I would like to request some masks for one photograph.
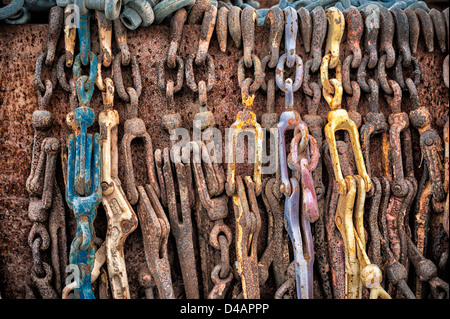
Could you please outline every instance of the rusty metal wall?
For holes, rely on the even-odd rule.
[[[25,182],[30,171],[33,130],[31,124],[31,115],[37,107],[37,98],[34,83],[34,71],[36,58],[44,49],[48,25],[0,25],[0,235],[0,292],[4,298],[25,298],[25,284],[32,265],[31,251],[26,240],[32,225],[27,216],[28,200]],[[140,103],[139,115],[144,121],[153,140],[154,149],[169,146],[169,137],[161,128],[161,116],[167,112],[165,94],[158,89],[156,63],[167,54],[169,39],[169,30],[167,26],[151,26],[146,28],[141,28],[128,34],[130,50],[136,55],[140,65],[143,87]],[[210,52],[215,61],[216,75],[216,86],[208,95],[209,109],[214,112],[218,128],[222,130],[234,122],[237,111],[241,109],[241,93],[237,81],[237,63],[242,55],[242,50],[237,49],[229,37],[227,52],[223,53],[219,51],[215,33],[211,39]],[[432,53],[425,53],[421,38],[417,56],[422,72],[422,79],[418,89],[421,102],[430,108],[436,125],[436,119],[443,116],[448,107],[448,92],[442,80],[442,64],[445,56],[438,50]],[[125,246],[125,255],[132,299],[144,296],[138,284],[138,272],[145,263],[140,227],[128,237]],[[59,85],[52,98],[50,110],[54,116],[53,135],[65,139],[71,133],[65,122],[65,116],[69,109],[69,98]],[[175,96],[176,111],[181,113],[184,127],[191,128],[193,117],[197,110],[197,96],[185,85]],[[196,51],[200,27],[186,25],[178,53],[184,58]],[[176,296],[183,297],[182,285],[173,238],[169,237],[169,247]],[[256,29],[256,54],[262,58],[268,53],[266,42],[268,38],[268,30],[261,26]],[[97,237],[104,238],[106,231],[106,215],[100,204],[95,224]],[[413,129],[416,178],[421,176],[421,162],[417,131]],[[68,246],[74,237],[76,224],[70,210],[66,207]],[[263,91],[259,91],[256,96],[254,106],[259,121],[265,109],[265,96]],[[300,89],[295,95],[295,108],[303,115],[306,111],[304,93]],[[262,232],[260,236],[259,253],[265,248],[265,208],[259,200],[263,223]],[[261,290],[261,298],[270,298],[274,292],[274,282],[270,279]],[[372,155],[373,172],[376,176],[381,170],[380,154],[374,151]],[[101,95],[96,89],[91,104],[97,115],[101,108]],[[368,111],[368,96],[362,92],[359,112],[364,116]],[[126,118],[125,104],[116,97],[115,105],[123,122]],[[284,95],[278,90],[276,96],[276,112],[281,113],[284,106]],[[137,178],[144,173],[144,161],[141,157],[135,165]],[[326,119],[328,108],[323,98],[318,113]],[[98,38],[95,29],[92,36],[93,51],[99,53]],[[380,96],[380,110],[388,115],[387,102]],[[299,55],[306,60],[300,36],[298,38]],[[226,222],[234,228],[232,205]],[[237,169],[240,174],[251,174],[249,165]],[[403,100],[403,111],[410,111],[409,101],[406,95]],[[59,187],[63,189],[61,165],[59,165],[58,176]],[[378,150],[382,140],[375,138],[372,150]],[[139,144],[134,149],[134,158],[143,149]],[[341,58],[347,55],[344,38]],[[63,53],[63,43],[60,43],[57,58]],[[118,133],[121,140],[123,132],[121,125]],[[313,75],[311,81],[317,81],[317,76]],[[92,128],[98,132],[98,124]],[[230,248],[234,256],[234,245]],[[128,76],[124,81],[131,81]],[[344,95],[343,105],[346,106]],[[373,76],[370,70],[368,76]]]

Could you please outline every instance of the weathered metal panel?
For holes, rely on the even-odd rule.
[[[33,130],[31,124],[31,115],[37,108],[37,97],[34,83],[35,61],[44,49],[47,35],[47,25],[0,25],[0,252],[0,289],[3,298],[25,298],[25,284],[32,265],[31,250],[28,245],[27,238],[32,225],[27,213],[29,201],[25,183],[30,171]],[[160,124],[162,116],[167,113],[165,94],[157,85],[157,62],[166,57],[170,43],[168,26],[152,26],[128,32],[128,41],[130,49],[136,56],[140,66],[143,87],[138,113],[145,123],[153,142],[153,149],[162,149],[170,145],[169,137]],[[217,126],[222,132],[234,122],[237,112],[242,109],[241,94],[237,79],[237,64],[243,54],[242,49],[237,49],[229,36],[226,53],[220,52],[215,34],[213,34],[209,51],[215,60],[216,70],[216,85],[208,95],[208,109],[214,113]],[[449,96],[442,80],[442,65],[445,55],[436,50],[432,53],[427,53],[425,44],[421,36],[416,55],[423,75],[418,90],[422,104],[430,108],[434,126],[447,109]],[[139,271],[145,262],[141,231],[139,226],[128,238],[124,246],[131,298],[137,298],[145,295],[138,282]],[[49,104],[54,118],[52,132],[54,136],[66,140],[71,131],[65,123],[65,117],[69,109],[69,97],[58,85]],[[193,117],[198,111],[198,96],[184,84],[182,89],[175,96],[175,111],[180,112],[184,128],[192,128]],[[200,27],[185,25],[178,54],[184,59],[197,50]],[[182,295],[181,274],[176,254],[175,243],[171,234],[169,238],[169,259],[171,263],[176,296]],[[258,26],[255,33],[256,42],[255,52],[261,59],[268,54],[267,40],[269,35],[268,27]],[[380,154],[374,150],[381,149],[381,137],[375,137],[371,143],[371,172],[376,176],[382,171]],[[137,145],[133,150],[137,181],[145,175],[145,159],[138,156],[144,149],[142,145]],[[258,252],[259,257],[265,248],[267,218],[262,201],[258,198],[262,221],[261,233],[259,237]],[[414,158],[417,178],[422,174],[418,131],[412,130]],[[104,210],[100,205],[95,223],[96,235],[104,239],[106,232],[106,216]],[[253,109],[259,120],[266,109],[266,94],[261,90],[256,93]],[[69,245],[75,234],[76,224],[73,215],[66,205],[67,239]],[[302,115],[306,115],[306,102],[303,90],[295,92],[294,108]],[[120,115],[119,140],[123,137],[123,124],[127,118],[125,104],[116,97],[115,106]],[[96,88],[91,104],[97,116],[102,109],[101,93]],[[261,297],[266,298],[273,295],[275,289],[274,280],[268,280],[261,290]],[[284,108],[284,95],[276,90],[275,99],[275,112],[281,114]],[[368,94],[362,93],[359,112],[364,116],[369,112]],[[93,23],[92,48],[97,54],[100,50],[96,27]],[[252,175],[252,165],[237,165],[237,174]],[[387,117],[390,112],[386,99],[380,97],[380,111]],[[322,98],[318,113],[325,120],[329,108]],[[307,61],[300,35],[297,39],[298,54]],[[57,178],[60,189],[64,189],[61,166],[58,162]],[[408,95],[404,94],[403,111],[410,111]],[[65,52],[62,39],[57,50],[57,58]],[[341,60],[349,53],[344,38]],[[234,229],[233,214],[229,213],[226,221]],[[235,260],[233,243],[230,248],[231,260]],[[130,73],[124,76],[125,83],[131,83]],[[317,73],[311,76],[310,82],[317,82]],[[100,131],[96,121],[92,128],[96,132]],[[124,169],[119,169],[119,177],[123,179]],[[196,71],[197,82],[201,72]],[[373,77],[372,71],[368,71],[368,77]],[[119,52],[114,44],[113,53]],[[174,72],[168,72],[168,76],[175,76]],[[347,108],[345,98],[342,107]],[[229,212],[233,209],[229,200]],[[324,174],[324,183],[329,181]]]

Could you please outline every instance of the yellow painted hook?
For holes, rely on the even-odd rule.
[[[342,89],[342,82],[341,64],[339,60],[336,69],[336,78],[328,81],[328,65],[332,55],[328,54],[323,57],[321,68],[321,79],[323,87],[323,94],[327,102],[330,106],[331,110],[328,114],[328,123],[325,127],[325,135],[329,146],[331,158],[333,164],[333,168],[336,180],[339,185],[338,190],[341,195],[347,194],[347,187],[341,170],[336,143],[335,132],[343,129],[349,133],[358,173],[364,180],[366,192],[370,190],[372,186],[371,180],[367,173],[363,155],[362,154],[358,129],[356,125],[350,118],[346,110],[341,109]],[[334,97],[332,93],[334,90]]]
[[[331,7],[325,11],[328,23],[328,33],[326,42],[325,55],[330,54],[331,58],[329,66],[330,69],[334,69],[339,62],[340,43],[344,32],[345,26],[345,19],[343,14],[340,10],[335,7]]]

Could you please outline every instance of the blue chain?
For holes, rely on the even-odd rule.
[[[87,130],[95,122],[95,113],[89,105],[94,89],[94,84],[97,77],[98,62],[95,54],[85,48],[90,48],[89,15],[81,15],[80,20],[80,27],[79,31],[80,41],[80,52],[74,60],[73,71],[79,103],[79,107],[74,112],[73,120],[76,127],[75,132],[68,137],[68,154],[66,198],[69,207],[73,210],[77,225],[77,233],[71,245],[69,260],[71,265],[78,267],[79,276],[76,276],[77,286],[74,292],[74,299],[94,299],[91,283],[91,272],[93,268],[95,251],[93,241],[94,229],[93,225],[96,215],[96,209],[101,201],[101,184],[100,173],[101,169],[100,138],[98,133],[88,135]],[[84,57],[90,65],[90,76],[81,75],[81,65]]]

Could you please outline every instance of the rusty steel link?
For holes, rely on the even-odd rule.
[[[59,37],[62,30],[64,14],[64,10],[60,7],[54,6],[49,11],[49,23],[47,39],[46,46],[47,47],[46,51],[46,55],[45,66],[52,66],[55,59],[56,49]]]
[[[143,243],[147,266],[158,290],[160,299],[175,299],[168,256],[167,246],[170,229],[170,225],[163,208],[160,203],[158,198],[151,185],[147,184],[146,185],[137,187],[140,198],[137,210],[143,236]]]
[[[191,145],[195,161],[183,160],[186,164],[177,164],[178,184],[188,178],[187,184],[192,183],[191,170],[195,180],[200,201],[196,206],[195,212],[199,238],[202,273],[203,289],[204,296],[210,299],[224,299],[233,277],[229,263],[229,249],[232,239],[231,231],[222,221],[227,215],[227,199],[226,195],[211,199],[212,196],[219,196],[224,190],[225,176],[222,166],[210,157],[210,153],[202,141],[196,141],[201,137],[195,136]],[[215,70],[213,58],[208,53],[206,57],[207,69],[207,84],[203,80],[196,83],[193,70],[193,62],[195,55],[191,54],[186,61],[186,81],[189,88],[194,92],[199,92],[199,112],[195,114],[194,125],[202,131],[215,126],[214,114],[206,109],[207,93],[211,91],[215,83]],[[190,287],[186,287],[186,295],[199,295],[199,287],[195,293],[193,286],[199,284],[190,282]],[[212,267],[211,264],[215,255],[212,248],[219,252],[221,262]],[[193,277],[188,273],[188,267],[182,266],[183,279],[185,271],[187,278]],[[195,263],[193,256],[189,256],[180,245],[179,253],[185,254]],[[218,229],[222,230],[227,236],[219,235]],[[184,168],[184,176],[179,173]],[[180,200],[184,202],[184,197],[180,195]],[[202,168],[202,163],[205,169],[205,175]],[[191,199],[191,207],[195,204]],[[165,185],[166,189],[169,189],[169,185]],[[180,237],[186,237],[182,233]],[[188,196],[193,198],[194,194]],[[192,187],[186,190],[187,193]],[[169,201],[169,192],[167,196]]]
[[[155,169],[153,154],[152,140],[146,129],[145,124],[138,116],[138,104],[139,94],[133,87],[128,87],[126,90],[126,96],[131,99],[127,105],[128,117],[124,124],[124,133],[121,147],[126,174],[125,175],[125,191],[129,200],[131,205],[136,205],[139,199],[139,198],[133,167],[131,152],[131,142],[135,139],[143,139],[146,152],[147,173],[151,186],[159,198],[160,196],[160,190]],[[115,61],[120,59],[120,55],[116,55]],[[114,81],[116,78],[116,72],[114,72]],[[139,73],[139,69],[137,69],[137,73]],[[136,58],[131,57],[132,60]]]
[[[195,58],[195,64],[200,65],[204,64],[207,56],[211,38],[215,28],[217,13],[217,7],[209,3],[209,1],[204,1],[207,5],[204,9],[199,16],[200,17],[203,15],[197,52]],[[188,19],[188,24],[194,24],[198,19],[194,17],[197,15],[194,10],[198,1],[196,1],[192,10],[190,11]],[[173,66],[173,62],[171,65]]]
[[[439,46],[440,49],[442,53],[446,53],[447,51],[447,36],[448,38],[446,23],[444,15],[439,11],[434,8],[429,11],[429,14],[433,22],[434,26],[435,33]]]
[[[270,56],[270,60],[268,63],[268,68],[275,68],[279,58],[280,54],[280,46],[282,38],[283,33],[284,19],[284,14],[282,10],[278,7],[274,7],[269,10],[266,16],[264,24],[266,25],[270,25],[270,32],[268,42],[268,53]]]
[[[433,52],[434,50],[434,29],[433,22],[430,16],[426,11],[421,8],[416,8],[414,11],[420,23],[420,27],[422,35],[424,41],[428,52]]]
[[[377,177],[372,177],[372,181],[374,186],[374,193],[371,201],[369,213],[369,225],[368,229],[369,231],[369,235],[368,254],[374,264],[381,268],[382,264],[381,249],[381,234],[378,227],[378,219],[382,193],[381,183]]]
[[[369,105],[369,111],[364,118],[364,125],[362,125],[360,130],[361,140],[361,147],[365,162],[368,175],[372,177],[370,161],[370,140],[373,135],[382,134],[383,143],[382,144],[382,157],[383,165],[386,166],[388,162],[388,158],[389,154],[387,142],[388,129],[388,125],[384,114],[379,111],[379,90],[377,82],[373,79],[369,79],[368,82],[370,88]],[[369,191],[367,195],[370,197],[375,193],[373,191]]]
[[[361,126],[362,118],[357,109],[359,102],[361,93],[361,89],[357,81],[352,80],[350,75],[351,73],[351,68],[359,68],[362,61],[362,52],[360,46],[360,40],[361,40],[364,28],[362,16],[359,12],[353,8],[349,8],[344,13],[345,20],[347,25],[347,40],[348,46],[351,52],[344,60],[342,66],[342,85],[345,91],[349,96],[347,99],[348,111],[347,111],[350,118],[355,124],[358,129]],[[345,135],[345,140],[348,141],[350,135]],[[368,58],[364,61],[366,62]]]
[[[403,165],[403,161],[401,143],[401,134],[403,136],[410,135],[409,126],[409,118],[407,113],[401,111],[402,91],[398,83],[392,80],[389,80],[389,85],[393,92],[393,96],[386,95],[386,98],[390,107],[391,114],[389,116],[389,121],[390,127],[389,131],[390,139],[390,161],[392,164],[392,169],[393,179],[391,183],[391,190],[393,195],[397,197],[403,197],[407,195],[408,189],[406,182],[406,176]]]
[[[333,295],[335,299],[345,299],[345,283],[344,252],[344,245],[343,240],[335,223],[335,217],[337,206],[339,193],[334,178],[332,162],[329,150],[329,146],[325,143],[323,152],[324,156],[324,163],[327,169],[328,175],[330,176],[327,195],[327,207],[330,207],[325,212],[325,224],[328,246],[328,252],[330,263],[330,267],[331,279],[333,291]],[[348,145],[342,141],[337,141],[338,153],[341,158],[343,168],[348,174],[350,162],[348,156]]]
[[[99,115],[99,122],[102,146],[102,179],[101,183],[102,191],[102,202],[106,212],[108,222],[105,242],[107,259],[107,265],[111,288],[112,296],[115,299],[128,299],[130,298],[123,246],[128,236],[137,228],[138,220],[122,189],[118,174],[119,154],[117,142],[118,142],[118,136],[119,114],[114,108],[114,82],[109,78],[105,78],[105,90],[103,97],[104,110]],[[131,89],[129,94],[133,95],[134,93]]]
[[[279,180],[276,178],[267,178],[263,181],[261,195],[267,214],[268,221],[267,230],[267,245],[258,263],[259,273],[259,285],[262,286],[267,280],[269,276],[269,269],[272,264],[273,271],[277,289],[283,284],[287,267],[289,262],[287,250],[288,250],[287,235],[283,230],[283,210],[280,202],[281,198],[279,191]],[[267,96],[266,105],[266,111],[261,118],[261,126],[269,130],[265,136],[265,143],[266,147],[270,142],[270,150],[275,149],[275,154],[270,154],[278,159],[278,151],[277,134],[272,130],[277,130],[278,114],[274,112],[275,94],[276,87],[275,74],[268,80],[266,71],[266,80],[262,83],[261,88],[265,91]],[[273,55],[269,54],[262,61],[262,68],[265,72],[266,67],[273,68],[269,66],[272,59]],[[285,19],[283,13],[278,7],[281,19]],[[277,32],[281,32],[283,26],[281,23]],[[277,167],[276,172],[277,177],[279,174],[278,163],[276,163]],[[270,135],[270,141],[268,142],[267,134]]]
[[[410,9],[411,8],[407,8],[403,10],[407,17],[409,26],[409,43],[412,56],[413,55],[415,55],[417,51],[419,37],[420,35],[420,25],[419,20],[414,10]]]
[[[258,263],[259,273],[259,280],[260,286],[267,281],[269,274],[269,267],[272,265],[276,285],[277,289],[281,287],[285,280],[285,276],[288,266],[289,261],[288,256],[287,234],[283,231],[284,227],[283,220],[283,209],[280,202],[281,197],[278,191],[279,187],[279,180],[276,178],[266,178],[263,182],[262,198],[268,214],[268,231],[267,246],[262,255]]]
[[[408,263],[406,246],[407,228],[405,219],[416,193],[416,182],[413,173],[409,172],[409,169],[412,165],[412,155],[410,147],[408,147],[408,140],[410,140],[409,119],[407,113],[401,112],[402,95],[402,91],[398,83],[389,79],[388,84],[394,96],[385,95],[391,110],[389,121],[390,126],[389,135],[390,150],[389,159],[392,170],[392,178],[390,187],[392,193],[386,213],[385,238],[388,243],[385,249],[389,249],[389,252],[383,252],[387,256],[400,265],[393,266],[395,270],[400,267],[406,267]],[[411,296],[402,283],[399,288],[396,279],[389,283],[404,291],[401,293]],[[394,288],[390,286],[389,293],[394,294]],[[407,162],[405,168],[403,164],[404,160]],[[402,142],[403,140],[404,152],[402,150]],[[388,277],[394,275],[388,273]],[[405,153],[405,158],[401,155]]]
[[[350,64],[353,58],[353,55],[348,55],[344,60],[342,69],[343,69],[342,75],[343,85],[344,89],[349,96],[347,98],[348,113],[349,117],[355,124],[358,130],[361,126],[362,122],[362,117],[358,110],[358,105],[360,100],[361,94],[361,89],[357,81],[350,80]],[[349,142],[349,135],[345,135],[345,140]]]
[[[245,105],[251,106],[253,104],[254,94],[261,86],[264,81],[264,76],[265,76],[261,61],[256,55],[251,55],[252,63],[254,69],[254,79],[249,78],[245,78],[245,61],[243,57],[239,60],[238,65],[238,84],[242,91],[243,103]],[[245,82],[246,80],[250,83],[247,90],[244,90]]]
[[[449,221],[450,191],[449,193],[450,183],[449,168],[450,164],[449,137],[450,133],[449,124],[449,115],[447,110],[447,113],[444,117],[446,121],[443,129],[444,149],[444,189],[447,194],[447,198],[446,198],[442,220],[443,229],[446,233],[447,237],[449,237]],[[444,60],[443,67],[443,73],[444,83],[448,90],[449,87],[449,55],[447,55]],[[448,50],[450,50],[448,37],[450,36],[449,8],[446,8],[443,12],[446,24],[447,30],[447,46]]]
[[[257,17],[256,10],[252,7],[248,6],[242,10],[240,24],[241,24],[243,48],[243,59],[245,67],[248,68],[252,67],[253,63],[252,56],[256,53],[254,52],[255,42],[255,27],[257,24]]]
[[[236,47],[236,48],[240,49],[242,45],[241,17],[242,11],[241,7],[236,6],[232,6],[228,13],[227,19],[229,32],[232,39]]]
[[[409,93],[412,106],[412,110],[409,115],[411,124],[420,132],[420,144],[422,155],[424,159],[425,168],[419,188],[418,193],[418,200],[416,204],[415,234],[417,249],[420,254],[424,254],[428,239],[428,225],[430,216],[430,203],[436,212],[440,213],[444,211],[446,195],[443,185],[442,174],[444,170],[442,158],[443,152],[442,142],[440,137],[431,125],[431,115],[428,109],[422,106],[420,102],[415,84],[411,78],[407,78],[405,81]],[[420,278],[417,276],[416,285],[416,298],[422,298],[422,286]]]
[[[313,59],[313,63],[311,67],[311,72],[315,73],[319,70],[322,60],[322,48],[327,32],[327,19],[325,14],[325,10],[319,6],[315,8],[310,12],[313,27],[311,45],[311,50],[310,54],[312,59]]]
[[[376,65],[378,61],[378,52],[377,48],[378,38],[379,33],[381,24],[380,21],[381,10],[370,8],[372,7],[365,7],[361,12],[363,18],[365,29],[364,45],[366,53],[369,57],[368,59],[367,66],[369,69],[373,69]]]
[[[396,61],[396,63],[394,69],[394,74],[395,80],[400,86],[403,90],[408,90],[408,89],[405,83],[403,68],[402,64],[403,58],[403,56],[399,56]],[[411,57],[412,65],[414,70],[413,71],[413,82],[415,86],[419,86],[421,74],[420,70],[420,66],[417,59],[415,57]]]
[[[293,260],[289,265],[289,266],[286,272],[287,274],[287,278],[282,285],[278,288],[276,292],[275,291],[274,299],[294,299],[295,293],[295,263]]]
[[[445,272],[447,264],[448,256],[448,252],[444,249],[443,249],[442,245],[448,238],[444,229],[444,228],[439,226],[439,230],[437,234],[433,237],[433,239],[430,256],[434,260],[435,260],[439,270]]]
[[[199,112],[195,114],[193,128],[194,129],[193,140],[198,142],[202,140],[201,134],[205,134],[205,137],[212,132],[210,131],[215,125],[214,114],[206,109],[206,94],[211,91],[215,84],[215,77],[214,62],[211,56],[207,57],[208,66],[207,73],[207,84],[203,80],[196,83],[193,72],[193,62],[194,56],[192,53],[186,62],[186,77],[189,88],[193,91],[199,93]],[[204,158],[203,164],[205,168],[206,180],[207,186],[211,196],[218,195],[222,192],[224,188],[225,176],[223,168],[220,164],[219,166],[220,161],[217,156],[218,150],[216,147],[216,143],[212,140],[214,134],[211,134],[209,140],[213,145],[212,149],[207,150],[205,145],[198,146],[197,144],[193,144],[194,150],[200,147]],[[185,158],[183,153],[183,161],[189,165],[190,165],[189,159]],[[194,132],[199,128],[200,134]],[[193,191],[190,195],[194,196]],[[214,156],[210,154],[214,152]]]
[[[185,69],[186,83],[191,90],[192,91],[198,93],[199,97],[199,113],[195,114],[194,125],[199,125],[201,130],[214,126],[215,123],[214,116],[211,112],[207,110],[207,94],[211,91],[215,84],[215,66],[214,61],[211,55],[207,54],[206,57],[207,74],[206,75],[207,80],[206,82],[202,80],[197,83],[195,79],[193,63],[195,58],[195,54],[190,54],[186,60],[185,65]]]
[[[34,131],[31,166],[31,170],[26,182],[26,188],[30,196],[30,201],[28,209],[28,215],[33,224],[28,237],[28,243],[32,251],[33,263],[30,274],[31,284],[30,290],[34,287],[43,299],[58,299],[62,289],[62,281],[65,276],[65,269],[67,262],[65,214],[63,199],[59,188],[56,183],[56,167],[60,149],[60,140],[49,135],[53,120],[52,115],[48,109],[50,101],[57,83],[56,63],[54,63],[55,50],[62,27],[62,8],[54,9],[50,11],[49,20],[49,29],[46,51],[39,56],[36,62],[35,81],[34,81],[37,91],[38,109],[32,114],[32,124]],[[43,82],[42,77],[44,64],[51,68],[51,77]],[[51,267],[46,261],[46,251],[51,247],[50,251]]]
[[[275,76],[275,72],[270,72],[274,74],[269,80],[268,76],[268,72],[266,70],[267,67],[272,69],[276,67],[276,64],[273,68],[269,66],[269,62],[271,61],[272,57],[271,55],[268,55],[263,58],[261,62],[263,71],[265,75],[265,81],[262,82],[261,87],[266,93],[266,112],[262,114],[261,119],[261,126],[266,129],[275,129],[278,122],[278,114],[274,112],[275,96],[276,87]],[[278,152],[277,147],[277,143],[275,143],[276,152]],[[272,149],[272,140],[270,146]],[[267,143],[263,144],[267,146]]]
[[[385,260],[384,265],[384,270],[386,274],[389,283],[395,286],[397,290],[397,297],[399,293],[407,299],[416,299],[416,298],[413,292],[409,287],[407,283],[408,273],[407,268],[395,259],[389,247],[388,241],[384,235],[381,235],[381,247],[383,259]],[[386,226],[382,226],[383,232],[387,232]]]
[[[407,255],[407,250],[406,241],[409,236],[406,231],[407,226],[405,218],[408,213],[411,204],[416,194],[413,184],[407,179],[406,184],[408,188],[408,192],[406,196],[402,198],[393,195],[389,202],[389,206],[386,211],[386,225],[390,248],[393,258],[406,268],[408,264]],[[388,289],[392,292],[394,290]]]
[[[358,130],[361,127],[362,123],[362,116],[358,111],[358,106],[360,99],[361,94],[361,90],[360,87],[356,81],[352,81],[351,84],[353,94],[351,97],[347,97],[348,114],[350,118],[355,124]],[[349,135],[345,135],[345,141],[348,142],[350,138],[350,136]]]
[[[122,56],[123,55],[119,54],[115,56],[112,67],[113,71],[113,79],[114,83],[117,93],[122,100],[130,104],[130,97],[124,85],[122,74],[122,67],[124,64],[122,61]],[[135,55],[130,55],[131,66],[131,70],[133,82],[133,87],[138,97],[141,95],[142,89],[142,84],[139,70],[139,66]]]
[[[380,16],[380,55],[386,55],[386,62],[385,66],[388,68],[392,68],[394,65],[396,57],[396,53],[393,46],[394,38],[395,27],[393,15],[391,13],[388,9],[383,7],[384,8],[379,8]],[[377,62],[379,63],[379,59]]]
[[[191,25],[197,24],[201,24],[203,14],[210,5],[210,1],[206,0],[200,0],[195,2],[191,9],[190,7],[189,13],[188,24]]]
[[[377,66],[376,73],[375,77],[379,84],[379,85],[385,93],[391,95],[394,93],[391,87],[388,82],[389,80],[386,71],[386,66],[387,56],[388,55],[384,54],[379,59]]]
[[[171,79],[166,82],[165,75],[165,66],[167,63],[166,59],[161,60],[158,64],[158,85],[161,91],[165,92],[167,104],[167,112],[173,112],[175,107],[174,98],[174,94],[181,90],[183,85],[184,77],[184,68],[185,68],[183,59],[179,56],[176,56],[176,63],[178,66],[176,83]],[[169,133],[175,128],[181,127],[181,116],[179,113],[170,113],[168,114],[163,114],[162,119],[162,125],[165,130]]]
[[[362,59],[357,71],[357,82],[359,86],[364,92],[369,93],[371,92],[371,89],[367,82],[367,73],[366,71],[370,57],[369,55],[365,55]]]
[[[199,299],[199,285],[197,273],[193,242],[193,223],[191,215],[191,209],[195,202],[195,198],[190,193],[193,188],[190,163],[174,162],[176,176],[173,174],[171,156],[169,148],[164,148],[163,153],[163,170],[167,201],[167,205],[171,231],[175,239],[184,286],[185,293],[187,299]],[[174,187],[176,180],[178,187]],[[176,198],[179,197],[179,205]],[[177,197],[177,188],[179,193]]]
[[[138,278],[140,286],[144,288],[145,295],[145,299],[155,299],[154,295],[154,291],[155,283],[149,271],[145,265],[139,272],[139,276]]]
[[[196,219],[199,235],[200,251],[202,266],[204,295],[211,299],[223,299],[228,291],[233,275],[230,264],[229,247],[232,241],[232,233],[230,227],[225,224],[224,220],[228,215],[228,197],[223,193],[225,179],[222,167],[213,167],[208,169],[212,160],[208,151],[203,141],[193,141],[193,158],[192,169],[199,200],[196,212]],[[208,187],[211,183],[207,182],[210,178],[218,180],[215,187]],[[216,262],[215,266],[211,268],[211,263],[214,259]],[[211,248],[216,250],[217,254],[212,253]],[[203,162],[200,159],[207,157]],[[205,173],[202,167],[202,163],[205,168]],[[220,254],[220,259],[216,256]]]
[[[300,21],[300,29],[303,45],[306,53],[309,53],[311,49],[312,27],[312,20],[311,16],[309,12],[306,8],[302,7],[296,11]]]
[[[434,299],[449,299],[449,284],[437,276],[437,268],[431,260],[425,258],[423,255],[414,244],[410,238],[408,238],[408,255],[411,262],[413,264],[419,279],[422,282],[428,282],[431,290],[431,294]],[[418,297],[416,292],[416,297],[420,298],[420,294]]]
[[[159,200],[161,192],[155,169],[155,160],[153,156],[152,140],[146,129],[145,124],[138,116],[138,102],[141,86],[139,68],[135,56],[131,55],[131,61],[134,84],[137,89],[128,86],[125,94],[118,95],[124,100],[129,99],[127,106],[128,119],[124,122],[124,133],[121,143],[121,163],[124,167],[125,171],[124,187],[127,198],[131,205],[137,205],[137,214],[140,222],[147,265],[149,271],[156,285],[160,299],[175,299],[172,283],[171,274],[167,251],[167,243],[170,230],[170,226]],[[136,184],[132,159],[131,144],[134,139],[143,139],[145,148],[145,155],[149,184],[140,185]],[[118,74],[114,68],[114,84],[117,76],[121,78],[120,68],[121,55],[117,54],[112,65],[120,70]],[[137,226],[131,218],[127,225],[121,225],[125,233],[129,233]]]
[[[382,194],[378,212],[378,229],[380,233],[381,245],[381,254],[383,258],[383,261],[390,258],[391,254],[388,256],[386,256],[385,245],[389,250],[389,239],[387,227],[387,212],[389,204],[391,197],[391,182],[391,176],[383,176],[379,178]],[[383,268],[383,276],[389,275],[388,274],[389,269]],[[388,287],[386,282],[383,282],[383,288]],[[416,193],[412,193],[411,199],[413,199]],[[376,225],[372,226],[376,228]]]
[[[186,21],[187,17],[187,10],[184,8],[179,8],[172,16],[170,22],[170,41],[167,58],[167,66],[170,68],[176,68],[176,60],[178,49],[180,43],[184,25]]]
[[[248,299],[260,299],[260,294],[258,272],[257,247],[258,236],[261,228],[261,220],[258,206],[256,200],[256,189],[255,184],[250,176],[245,176],[243,181],[241,176],[236,176],[236,194],[232,198],[234,210],[234,214],[236,225],[235,235],[236,257],[236,269],[242,285],[242,290],[243,298]]]
[[[53,193],[53,205],[49,217],[49,231],[51,242],[51,258],[54,275],[55,289],[59,296],[62,291],[63,283],[66,273],[66,269],[68,257],[67,250],[66,225],[65,217],[64,200],[61,190],[57,187],[55,187]]]
[[[436,130],[431,127],[431,115],[429,111],[426,107],[422,106],[419,100],[415,83],[408,77],[405,82],[409,92],[412,105],[412,110],[409,115],[411,124],[420,132],[420,142],[421,150],[428,167],[429,177],[433,190],[433,205],[436,209],[436,204],[442,202],[445,198],[445,192],[443,188],[442,175],[443,170],[442,151],[443,153],[442,141]]]
[[[215,29],[220,51],[224,53],[226,52],[228,36],[228,15],[230,11],[229,7],[223,6],[218,9],[216,21],[216,25]]]
[[[361,62],[362,56],[362,52],[360,46],[360,42],[363,34],[364,28],[363,20],[361,15],[359,11],[354,8],[349,8],[343,12],[347,27],[347,48],[353,53],[349,56],[352,56],[351,61],[351,68],[358,68]],[[349,93],[347,89],[346,91],[349,95],[351,92]]]
[[[121,58],[121,64],[125,66],[129,66],[131,59],[131,55],[127,42],[127,30],[123,24],[120,19],[117,19],[113,21],[114,34],[115,41],[118,48],[120,52]]]
[[[415,213],[414,234],[415,244],[420,253],[424,256],[428,242],[428,235],[430,215],[429,213],[432,194],[431,183],[428,181],[429,175],[427,168],[427,163],[424,163],[424,167],[425,169],[423,173],[420,181],[418,185],[418,199],[415,206]],[[420,299],[423,293],[422,290],[422,285],[420,281],[416,277],[416,297]]]
[[[405,12],[398,8],[391,8],[390,11],[394,17],[395,23],[396,36],[396,40],[397,48],[400,52],[398,56],[397,61],[401,60],[401,62],[404,67],[408,67],[411,62],[411,56],[412,58],[409,40],[410,31],[408,18]],[[404,59],[400,60],[400,58],[401,57]]]
[[[104,67],[109,67],[113,61],[113,57],[111,44],[112,38],[112,21],[107,19],[105,15],[99,11],[95,11],[95,16],[97,20],[98,24],[99,35],[100,47],[100,54],[98,55],[99,59],[98,58],[99,64],[99,70],[101,69],[100,64],[103,64]]]
[[[68,81],[67,81],[65,72],[66,54],[63,54],[58,60],[56,68],[57,72],[57,76],[58,82],[61,86],[63,90],[69,93],[69,98],[70,110],[73,111],[78,107],[78,100],[76,90],[76,86],[75,81],[73,77]]]

